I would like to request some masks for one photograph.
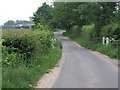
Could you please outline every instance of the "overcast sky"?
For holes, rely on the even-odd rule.
[[[42,5],[43,2],[48,2],[49,3],[53,1],[54,0],[0,0],[0,25],[3,25],[6,21],[11,20],[15,20],[13,21],[20,20],[29,20],[29,17],[33,15],[33,11],[34,13],[38,8],[38,7]]]

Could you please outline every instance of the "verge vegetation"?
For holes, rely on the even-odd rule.
[[[118,2],[78,2],[60,2],[54,2],[54,18],[55,22],[57,22],[58,27],[62,29],[65,29],[66,31],[65,35],[69,36],[72,39],[76,41],[83,46],[89,49],[96,50],[94,51],[99,51],[103,53],[108,55],[113,58],[120,58],[120,53],[118,56],[118,53],[120,50],[116,50],[118,49],[117,46],[119,46],[120,47],[116,41],[120,40],[120,19],[119,21],[120,15],[120,3]],[[102,45],[102,43],[104,44],[104,43],[108,45]],[[102,39],[105,38],[103,43]]]
[[[93,24],[91,25],[86,25],[82,27],[81,33],[76,32],[76,31],[77,30],[73,29],[74,30],[68,33],[64,33],[64,35],[69,37],[71,39],[75,41],[82,46],[86,48],[90,49],[94,51],[98,51],[102,53],[107,55],[112,58],[118,58],[118,43],[116,42],[112,42],[111,40],[110,44],[106,45],[103,45],[102,43],[102,39],[98,42],[97,42],[93,40],[92,41],[92,36],[94,29],[94,25]],[[105,34],[107,34],[106,32]]]
[[[5,88],[28,88],[34,86],[32,85],[36,85],[36,83],[42,75],[46,73],[56,65],[61,56],[61,45],[54,37],[54,36],[51,31],[43,30],[42,31],[36,30],[35,31],[31,30],[5,30],[4,32],[3,30],[2,45],[2,67],[3,78],[2,87]]]

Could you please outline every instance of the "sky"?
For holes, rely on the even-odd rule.
[[[37,8],[41,6],[43,2],[47,2],[49,3],[53,1],[54,0],[0,0],[0,25],[3,25],[6,21],[11,20],[15,21],[18,20],[30,20],[29,16],[30,17],[32,16],[34,12],[36,12],[37,9],[39,9]]]

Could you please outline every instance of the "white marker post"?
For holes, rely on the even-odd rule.
[[[110,44],[109,43],[109,39],[110,38],[106,37],[106,45]]]
[[[102,40],[103,45],[105,45],[105,37],[103,37]]]

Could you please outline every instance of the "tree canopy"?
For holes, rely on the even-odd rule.
[[[102,28],[108,25],[113,23],[117,23],[119,21],[118,18],[120,17],[119,12],[120,11],[119,4],[118,2],[54,2],[54,20],[59,23],[60,27],[65,29],[69,32],[74,25],[80,26],[78,27],[81,28],[85,25],[92,24],[94,23],[95,25],[95,30],[93,31],[94,35],[94,37],[99,38],[100,36],[100,35]],[[78,29],[80,30],[82,29]]]
[[[93,36],[96,40],[96,38],[100,38],[101,34],[101,30],[102,32],[104,29],[109,27],[115,23],[116,23],[116,25],[113,31],[116,31],[116,28],[119,28],[117,24],[118,23],[120,23],[120,21],[118,20],[120,17],[120,6],[118,2],[54,2],[52,7],[49,5],[45,3],[44,2],[42,6],[38,8],[38,10],[34,13],[32,18],[36,25],[40,24],[49,26],[50,27],[66,29],[68,32],[71,31],[74,26],[78,26],[79,27],[78,32],[80,32],[81,31],[83,26],[85,25],[89,25],[94,24],[95,30],[93,30]]]
[[[40,24],[45,26],[46,25],[50,27],[52,26],[53,10],[53,7],[48,5],[49,4],[43,3],[43,5],[37,9],[38,10],[34,13],[32,18],[34,22],[36,25]]]

